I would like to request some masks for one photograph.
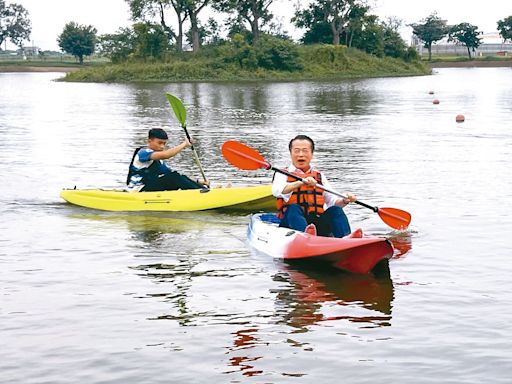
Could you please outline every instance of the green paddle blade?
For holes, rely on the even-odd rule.
[[[169,93],[166,93],[166,96],[176,116],[176,117],[183,127],[184,125],[185,127],[186,117],[186,111],[184,106],[181,100],[175,96]]]

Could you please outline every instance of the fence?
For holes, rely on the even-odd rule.
[[[498,44],[483,44],[473,51],[471,50],[471,56],[484,56],[489,55],[508,56],[512,56],[512,43],[502,43]],[[467,56],[468,54],[466,46],[462,45],[448,44],[432,44],[432,55],[461,56]],[[421,56],[425,56],[428,55],[428,50],[421,45],[415,47]]]

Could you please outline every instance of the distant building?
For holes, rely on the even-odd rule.
[[[30,46],[28,47],[22,47],[16,51],[19,56],[37,56],[41,51],[42,50],[38,47],[34,46]]]
[[[472,56],[497,55],[509,56],[512,55],[512,43],[505,43],[497,31],[492,33],[485,33],[481,35],[481,44],[478,48],[471,52]],[[467,56],[467,50],[466,46],[452,42],[448,42],[446,38],[436,43],[432,44],[432,55]],[[428,55],[428,49],[423,47],[423,43],[415,35],[411,39],[411,45],[416,48],[416,49],[420,55]]]

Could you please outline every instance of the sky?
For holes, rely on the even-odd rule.
[[[32,26],[31,42],[25,45],[35,45],[44,50],[59,50],[56,40],[58,35],[62,32],[65,24],[71,21],[86,25],[92,25],[98,30],[98,34],[112,33],[117,31],[120,27],[126,27],[131,25],[129,17],[129,8],[125,0],[6,0],[6,4],[17,3],[23,5],[28,11]],[[403,20],[405,24],[415,23],[426,17],[435,11],[443,19],[447,20],[448,24],[456,24],[462,22],[468,22],[479,27],[480,32],[489,33],[496,32],[496,21],[512,15],[512,0],[489,0],[482,2],[463,0],[436,0],[422,1],[400,0],[368,0],[373,9],[372,13],[377,15],[383,20],[390,15]],[[274,0],[271,10],[282,22],[286,31],[295,39],[302,37],[302,31],[296,29],[288,22],[294,13],[294,7],[297,2],[303,6],[307,4],[308,0]],[[400,31],[406,42],[410,42],[411,28],[405,27]],[[7,43],[7,49],[16,49],[12,44]]]

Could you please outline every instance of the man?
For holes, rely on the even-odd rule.
[[[355,195],[348,193],[345,198],[340,198],[319,188],[319,184],[331,190],[330,184],[326,177],[311,165],[315,146],[313,140],[305,135],[298,135],[290,141],[289,146],[292,164],[286,170],[304,179],[300,181],[279,173],[275,173],[272,188],[273,194],[277,199],[278,216],[281,220],[280,226],[297,230],[316,235],[318,230],[318,235],[325,236],[343,237],[350,234],[354,237],[363,237],[360,229],[351,234],[349,223],[342,207],[358,199]]]
[[[147,147],[136,148],[130,165],[127,179],[128,189],[138,191],[156,191],[186,189],[199,189],[204,187],[208,182],[201,183],[192,180],[186,176],[171,169],[162,161],[175,156],[184,149],[191,146],[191,143],[186,139],[178,145],[168,149],[164,149],[167,143],[168,137],[165,130],[158,128],[149,129]]]

